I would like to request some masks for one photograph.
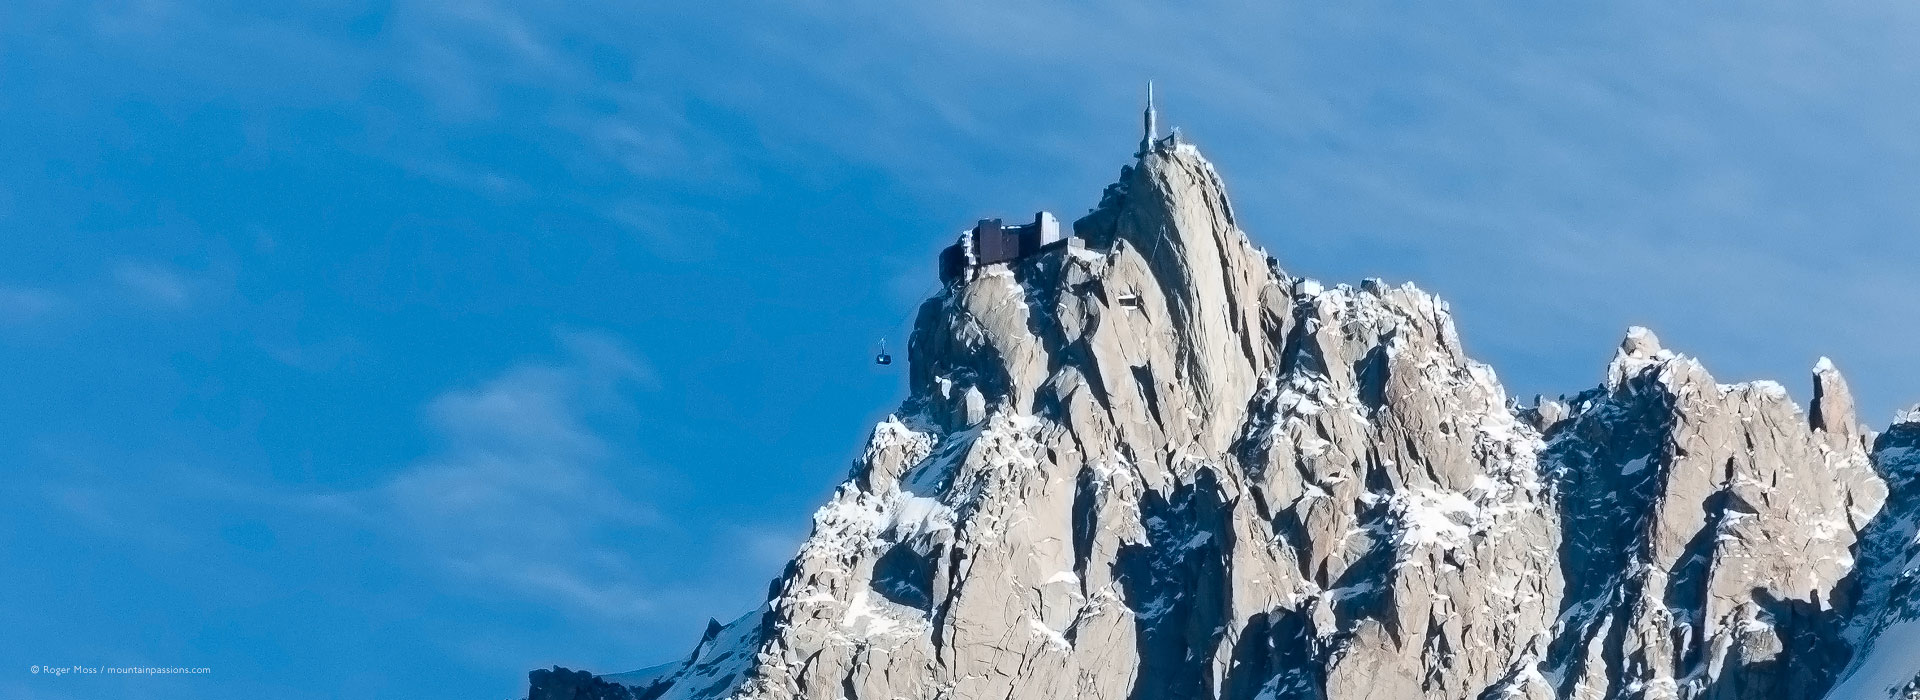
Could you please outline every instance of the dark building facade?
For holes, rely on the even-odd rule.
[[[1033,223],[1008,226],[997,218],[980,220],[975,227],[962,233],[958,241],[941,252],[940,273],[942,281],[948,282],[970,276],[977,267],[1019,259],[1064,242],[1058,219],[1049,212],[1042,211],[1036,214]]]

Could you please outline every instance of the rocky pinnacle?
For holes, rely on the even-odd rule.
[[[1664,347],[1650,330],[1630,330],[1595,388],[1522,407],[1509,398],[1491,369],[1467,356],[1445,302],[1410,285],[1329,286],[1288,275],[1241,231],[1219,174],[1190,144],[1155,141],[1073,228],[1080,244],[990,267],[950,285],[920,308],[909,350],[910,397],[878,427],[761,608],[706,630],[689,656],[637,672],[601,675],[557,669],[533,672],[530,699],[694,700],[1429,699],[1891,698],[1920,685],[1920,591],[1907,575],[1920,503],[1910,474],[1920,469],[1920,419],[1875,434],[1858,423],[1845,379],[1823,358],[1813,372],[1812,405],[1804,413],[1777,383],[1720,384],[1699,361]]]

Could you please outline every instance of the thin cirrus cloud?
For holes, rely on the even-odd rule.
[[[122,292],[134,303],[154,308],[176,311],[188,309],[195,300],[194,283],[186,276],[174,270],[154,263],[132,262],[122,262],[112,269],[112,279]]]
[[[162,265],[147,262],[123,261],[112,266],[104,272],[105,279],[84,285],[66,285],[56,288],[0,284],[0,326],[21,326],[72,316],[77,312],[110,311],[117,309],[143,309],[152,311],[175,312],[190,309],[203,294],[205,282]]]
[[[1634,3],[1608,10],[1454,8],[1385,10],[1371,3],[1311,8],[1207,8],[1195,17],[1170,18],[1148,3],[1076,8],[962,4],[802,3],[726,19],[693,10],[586,4],[530,13],[500,3],[399,3],[378,42],[298,41],[351,82],[397,73],[428,95],[435,119],[455,126],[520,124],[569,178],[546,180],[412,133],[389,156],[495,196],[558,202],[626,230],[662,260],[710,259],[737,234],[732,213],[707,200],[760,187],[766,167],[874,168],[927,200],[977,212],[1040,206],[1068,210],[1091,200],[1124,152],[1092,133],[1128,121],[1142,81],[1160,77],[1167,122],[1186,124],[1229,176],[1245,226],[1293,272],[1338,280],[1375,276],[1420,282],[1458,303],[1467,335],[1522,393],[1575,391],[1594,382],[1606,348],[1627,325],[1652,325],[1733,378],[1798,375],[1819,355],[1834,355],[1859,381],[1866,413],[1877,417],[1920,394],[1884,347],[1911,346],[1915,333],[1883,299],[1909,287],[1897,264],[1917,251],[1889,232],[1920,222],[1908,196],[1920,143],[1901,118],[1920,106],[1896,86],[1920,77],[1920,63],[1897,38],[1920,19],[1895,2],[1827,8],[1768,4],[1734,11]],[[901,258],[899,278],[924,277],[924,261]],[[513,103],[527,89],[548,91],[554,99]],[[1780,328],[1797,329],[1762,347],[1751,342]],[[1860,279],[1895,281],[1877,296]],[[1271,30],[1204,32],[1221,25]]]
[[[442,581],[432,589],[487,599],[509,599],[566,614],[589,628],[616,633],[659,612],[656,599],[686,593],[650,584],[627,542],[659,524],[659,514],[613,472],[632,469],[594,422],[631,411],[628,393],[654,383],[653,371],[616,337],[596,331],[562,330],[555,333],[556,356],[525,359],[482,381],[442,392],[423,406],[423,423],[438,447],[363,489],[319,493],[176,463],[128,481],[62,477],[41,485],[40,496],[68,519],[96,535],[140,543],[142,547],[172,553],[203,545],[221,514],[253,514],[298,538],[337,528],[373,533],[409,555],[397,561],[418,562],[422,573]]]
[[[29,287],[0,286],[0,326],[30,323],[46,316],[53,312],[62,302],[60,295],[48,290]]]
[[[656,517],[643,502],[627,496],[606,471],[618,462],[607,441],[590,424],[597,415],[628,410],[624,393],[653,381],[649,368],[612,336],[590,331],[560,331],[555,335],[563,351],[558,359],[525,361],[474,386],[446,391],[426,405],[426,423],[441,447],[374,487],[363,491],[320,497],[321,505],[385,531],[421,552],[444,573],[503,594],[554,605],[582,616],[610,623],[633,620],[651,611],[650,594],[637,584],[636,562],[618,546],[618,538],[632,535]]]

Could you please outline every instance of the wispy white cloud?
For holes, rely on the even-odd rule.
[[[55,507],[82,528],[95,536],[133,540],[158,551],[176,552],[192,543],[193,539],[130,501],[131,494],[125,490],[81,481],[43,484],[41,494],[46,503]]]
[[[526,183],[510,175],[493,169],[475,165],[452,158],[428,158],[416,154],[398,158],[394,164],[418,176],[454,187],[488,194],[495,197],[512,198],[524,197],[531,189]]]
[[[168,0],[121,0],[96,4],[92,9],[94,30],[110,37],[121,38],[132,36],[151,36],[166,33],[181,21],[186,9],[181,3]]]
[[[187,309],[194,301],[194,283],[182,274],[165,266],[145,262],[125,261],[116,265],[112,271],[113,281],[133,302],[155,308],[175,311]]]
[[[565,355],[554,361],[527,361],[477,385],[448,391],[426,405],[426,422],[443,446],[370,490],[323,499],[412,544],[443,572],[473,585],[603,620],[632,620],[650,610],[650,596],[631,556],[619,544],[619,539],[655,518],[646,504],[624,493],[603,471],[616,463],[605,439],[589,424],[592,416],[624,408],[623,392],[651,381],[651,371],[616,339],[596,332],[564,331],[556,335]]]
[[[40,319],[55,311],[64,301],[60,295],[49,290],[28,287],[0,286],[0,326],[16,324],[23,324]]]
[[[442,0],[420,0],[396,6],[391,32],[399,46],[401,59],[395,67],[403,78],[411,81],[432,101],[441,119],[464,122],[496,116],[500,87],[513,84],[544,84],[549,86],[576,83],[577,67],[559,59],[553,40],[540,34],[538,28],[508,6],[485,0],[462,2]]]
[[[632,460],[614,450],[600,421],[618,424],[632,411],[628,394],[656,382],[650,367],[617,338],[597,331],[561,330],[553,334],[559,351],[552,357],[527,359],[483,380],[443,392],[422,406],[422,421],[438,446],[364,489],[322,492],[241,478],[225,471],[188,463],[100,480],[101,463],[129,459],[43,448],[41,457],[69,464],[72,475],[24,485],[75,524],[98,536],[134,542],[153,551],[172,553],[199,546],[211,535],[202,513],[258,513],[264,519],[295,514],[299,522],[279,525],[300,532],[320,523],[376,533],[441,583],[432,587],[481,600],[506,600],[563,613],[614,636],[627,635],[634,622],[656,621],[662,599],[683,600],[690,595],[646,575],[631,544],[662,524],[652,505],[628,491],[633,479],[613,479],[612,469],[633,469]]]
[[[772,171],[873,169],[928,202],[958,210],[1072,209],[1089,201],[1123,156],[1141,82],[1160,78],[1167,121],[1184,124],[1233,180],[1247,227],[1293,271],[1344,279],[1367,273],[1419,281],[1460,300],[1522,365],[1506,375],[1564,387],[1588,380],[1594,368],[1553,357],[1574,344],[1507,288],[1592,290],[1646,275],[1699,278],[1692,301],[1715,304],[1735,319],[1769,315],[1776,288],[1751,270],[1782,270],[1814,297],[1851,287],[1848,279],[1902,279],[1898,264],[1920,252],[1906,230],[1920,227],[1920,208],[1908,194],[1920,182],[1920,133],[1907,126],[1920,98],[1890,87],[1920,80],[1920,57],[1905,39],[1920,23],[1915,6],[1885,0],[1836,6],[1765,4],[1709,8],[1634,1],[1599,8],[1413,7],[1375,1],[1311,7],[1205,4],[1176,11],[1148,1],[1079,6],[1002,2],[798,2],[731,15],[684,6],[591,2],[533,12],[494,0],[396,2],[377,40],[344,40],[271,19],[222,17],[181,3],[130,2],[107,6],[101,31],[125,40],[190,34],[215,47],[222,31],[257,45],[270,40],[293,63],[324,66],[335,98],[396,74],[422,92],[444,125],[512,127],[570,177],[531,178],[452,147],[431,132],[378,145],[402,167],[490,196],[559,202],[626,232],[666,261],[702,258],[743,228],[704,198],[749,192]],[[1672,249],[1682,258],[1733,248],[1755,265],[1675,271],[1660,258],[1603,255],[1576,266],[1560,262],[1592,238],[1618,249]],[[1851,313],[1843,334],[1881,348],[1916,342],[1901,314],[1870,304]],[[1593,324],[1613,327],[1659,299],[1602,294],[1585,309]],[[1862,398],[1884,407],[1920,391],[1914,379],[1865,386]],[[1769,352],[1729,336],[1707,338],[1701,353]],[[1873,359],[1856,372],[1898,374],[1899,366]],[[925,269],[918,260],[894,266],[909,280]],[[1835,326],[1822,317],[1795,326]]]

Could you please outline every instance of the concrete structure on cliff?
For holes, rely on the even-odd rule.
[[[984,266],[1016,260],[1069,241],[1071,236],[1062,234],[1057,217],[1049,211],[1036,212],[1034,221],[1028,224],[1008,225],[998,218],[980,219],[973,228],[962,232],[955,243],[942,251],[940,258],[940,276],[943,283],[970,280],[977,269]],[[1136,158],[1143,157],[1154,149],[1159,141],[1157,130],[1157,112],[1153,102],[1153,87],[1149,82],[1146,108],[1143,112],[1142,136]]]
[[[961,233],[958,241],[944,250],[940,258],[940,275],[943,282],[951,282],[958,279],[970,279],[976,269],[983,266],[1015,260],[1055,246],[1064,242],[1058,219],[1051,212],[1037,212],[1033,223],[1018,225],[1007,225],[999,218],[982,219],[972,228]]]

